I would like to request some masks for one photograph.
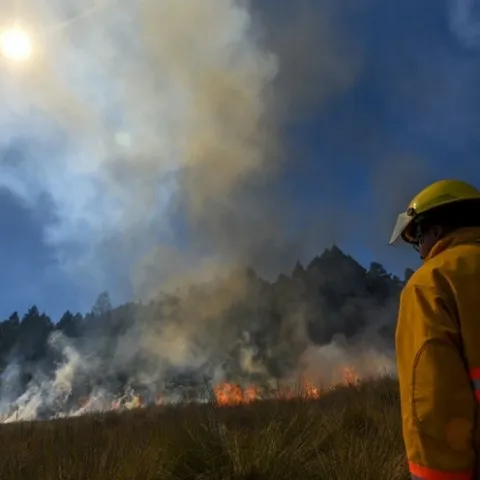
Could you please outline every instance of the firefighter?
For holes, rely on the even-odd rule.
[[[389,243],[393,244],[399,238],[412,245],[419,253],[424,262],[409,280],[401,295],[395,339],[401,403],[403,435],[411,478],[417,480],[471,480],[480,477],[480,420],[478,405],[480,401],[480,190],[465,182],[456,180],[441,180],[427,187],[414,197],[405,212],[400,214]]]

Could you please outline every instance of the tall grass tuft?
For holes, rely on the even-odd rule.
[[[367,480],[405,480],[409,479],[403,448],[397,382],[389,377],[334,389],[317,400],[298,398],[289,400],[273,399],[231,407],[190,403],[174,406],[150,407],[133,411],[40,422],[6,424],[0,426],[0,480]]]

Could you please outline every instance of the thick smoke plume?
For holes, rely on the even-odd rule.
[[[307,373],[315,382],[331,375],[332,365],[357,364],[366,374],[379,373],[379,362],[391,369],[391,348],[365,346],[366,325],[392,318],[396,295],[380,301],[354,282],[365,282],[366,272],[347,261],[345,268],[329,267],[320,275],[315,264],[290,282],[267,283],[245,268],[250,265],[267,274],[289,266],[303,243],[312,249],[310,232],[299,242],[291,209],[275,183],[288,164],[282,136],[293,115],[306,115],[312,105],[320,106],[353,83],[361,67],[354,48],[338,38],[329,21],[339,12],[333,8],[318,9],[320,25],[314,24],[305,1],[285,29],[271,26],[260,3],[229,0],[173,0],[107,3],[89,8],[82,1],[70,2],[68,9],[62,1],[45,1],[18,12],[34,39],[35,51],[31,62],[17,67],[4,62],[0,79],[2,100],[0,148],[9,151],[3,158],[0,182],[33,209],[40,205],[50,213],[44,240],[55,248],[58,262],[82,285],[100,291],[105,285],[152,303],[124,307],[111,316],[108,309],[86,319],[72,341],[58,333],[49,336],[48,348],[40,361],[30,361],[25,349],[12,349],[1,378],[3,412],[16,405],[10,420],[52,415],[84,387],[87,403],[66,408],[73,413],[113,401],[120,387],[139,384],[150,396],[171,394],[175,386],[207,377],[211,385],[224,380],[271,382]],[[302,46],[315,43],[326,54],[302,59]],[[352,344],[332,336],[346,331],[362,335]],[[29,380],[24,391],[18,378],[27,370]],[[335,305],[335,291],[348,303]],[[328,241],[333,224],[321,234]],[[299,40],[295,45],[289,42],[289,35]],[[310,230],[318,233],[323,223]]]
[[[124,278],[138,260],[138,254],[147,253],[159,242],[167,245],[174,240],[173,230],[187,225],[186,237],[194,230],[196,248],[224,247],[245,239],[245,231],[239,232],[239,211],[258,206],[244,189],[253,189],[269,175],[277,160],[275,126],[269,111],[269,86],[277,71],[276,58],[262,47],[246,6],[225,0],[210,0],[205,2],[169,1],[156,2],[149,0],[136,5],[120,2],[85,12],[85,2],[77,2],[66,11],[63,3],[48,2],[22,13],[34,36],[36,49],[32,64],[18,70],[4,66],[10,75],[3,77],[3,100],[8,107],[3,114],[2,125],[7,125],[2,147],[16,148],[5,165],[1,183],[34,206],[45,195],[54,206],[55,217],[45,230],[46,241],[54,245],[63,265],[78,277],[83,273],[99,285],[106,285],[105,272],[113,265],[122,263]],[[237,252],[240,247],[235,244],[228,248],[228,253]],[[21,144],[28,143],[28,152]]]
[[[268,395],[282,387],[313,385],[317,388],[383,374],[395,374],[393,355],[393,330],[397,298],[403,282],[387,273],[376,263],[367,271],[335,246],[314,259],[305,269],[298,263],[290,276],[282,275],[273,283],[263,280],[251,269],[236,270],[225,276],[167,293],[148,303],[130,303],[112,310],[107,293],[100,295],[91,313],[84,317],[67,313],[55,327],[35,309],[31,309],[20,322],[14,317],[1,325],[4,338],[13,338],[11,345],[3,354],[8,361],[0,378],[0,413],[3,421],[10,421],[87,413],[92,411],[136,407],[142,403],[174,402],[185,398],[205,401],[225,383],[252,386],[262,395]]]

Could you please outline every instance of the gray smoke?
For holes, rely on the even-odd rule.
[[[106,269],[120,260],[124,266],[123,276],[128,274],[139,253],[146,253],[160,241],[167,245],[173,242],[171,207],[175,204],[182,208],[185,220],[196,224],[210,220],[203,230],[210,240],[219,234],[219,215],[228,217],[236,199],[235,190],[252,178],[259,182],[274,166],[275,136],[274,122],[268,112],[269,86],[278,69],[275,57],[260,45],[246,6],[229,0],[203,2],[145,1],[135,6],[129,2],[118,2],[97,8],[84,15],[84,1],[71,5],[66,12],[62,2],[46,2],[22,12],[34,40],[35,50],[32,62],[26,66],[3,65],[2,86],[2,148],[17,146],[9,161],[3,162],[1,183],[34,207],[43,195],[48,195],[55,210],[55,218],[45,229],[45,240],[55,246],[60,260],[67,270],[78,277],[88,274],[99,286],[107,284]],[[231,231],[233,238],[238,238],[238,232]]]
[[[303,299],[303,283],[290,303],[278,293],[273,300],[263,282],[246,275],[229,273],[250,264],[269,277],[355,231],[355,240],[377,245],[386,241],[395,216],[415,190],[431,178],[429,164],[408,152],[385,152],[383,143],[390,133],[380,120],[354,110],[341,121],[330,116],[334,103],[370,75],[363,49],[368,44],[357,25],[375,2],[293,2],[281,9],[266,1],[203,0],[199,1],[173,0],[91,4],[45,0],[20,12],[36,46],[32,62],[19,67],[4,62],[0,79],[2,101],[0,146],[11,153],[1,158],[0,186],[7,187],[32,208],[45,201],[51,208],[44,240],[56,250],[59,263],[80,283],[98,291],[107,286],[128,285],[137,300],[158,300],[164,292],[180,297],[181,305],[165,301],[158,307],[145,305],[133,314],[135,320],[112,346],[104,332],[94,330],[74,344],[55,336],[50,347],[60,358],[54,376],[43,376],[40,368],[26,392],[16,392],[17,359],[2,373],[6,406],[17,400],[16,418],[32,418],[64,401],[78,378],[112,377],[126,369],[131,383],[152,384],[152,391],[171,391],[165,383],[171,372],[201,371],[214,383],[226,378],[274,379],[284,373],[289,379],[306,372],[315,379],[338,375],[334,367],[352,363],[365,375],[393,369],[391,348],[378,341],[377,326],[391,321],[395,314],[395,301],[380,310],[361,293],[342,309]],[[287,126],[320,112],[319,128],[328,123],[327,134],[338,144],[340,153],[355,151],[354,160],[333,161],[328,152],[317,154],[315,174],[324,202],[303,215],[277,187],[280,177],[306,165],[311,153],[302,147],[290,150],[285,139]],[[403,102],[429,110],[443,91],[432,90],[420,58],[418,76],[408,68],[410,57],[401,49],[384,62],[386,80],[375,87],[391,93],[389,106],[394,109]],[[332,168],[355,168],[364,161],[374,195],[371,216],[356,216],[341,198],[348,186],[332,184]],[[329,331],[315,333],[330,340],[318,346],[306,329],[317,317],[332,316],[343,332],[361,305],[370,313],[369,326],[355,342],[329,338]],[[97,387],[90,393],[88,403],[70,412],[109,405],[114,386]],[[268,302],[281,302],[282,321],[269,317]],[[347,268],[335,282],[341,290],[356,274]],[[456,11],[457,20],[465,19],[465,11]],[[323,282],[329,285],[337,271]],[[198,292],[191,285],[204,284]],[[142,365],[133,372],[129,365]]]

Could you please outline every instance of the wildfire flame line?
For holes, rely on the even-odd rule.
[[[344,367],[342,374],[342,380],[339,382],[333,382],[325,389],[319,388],[304,380],[297,391],[290,388],[278,389],[276,397],[285,400],[290,400],[296,398],[302,398],[314,400],[320,398],[326,390],[334,388],[343,385],[354,385],[359,382],[360,377],[352,367]],[[250,386],[243,388],[238,384],[225,382],[214,387],[215,402],[221,406],[247,404],[262,400],[263,398],[261,390],[256,386]]]
[[[272,393],[263,391],[259,386],[254,385],[243,387],[236,383],[222,382],[213,387],[213,399],[218,406],[232,406],[252,403],[272,397]],[[320,398],[325,392],[341,385],[355,385],[360,381],[360,377],[353,367],[345,367],[342,371],[341,380],[330,384],[325,388],[320,388],[307,381],[303,381],[296,390],[290,387],[278,388],[272,398],[284,400],[291,400],[298,398],[313,400]],[[100,411],[118,411],[142,408],[152,403],[159,406],[169,403],[161,394],[155,396],[154,402],[148,402],[131,388],[126,394],[102,406]],[[78,408],[70,416],[76,416],[91,411],[99,411],[98,405],[92,408],[92,398],[88,396],[81,396],[77,402]],[[12,410],[3,419],[0,414],[0,421],[15,421],[14,413],[18,406],[12,405]],[[59,416],[69,416],[59,412]]]

